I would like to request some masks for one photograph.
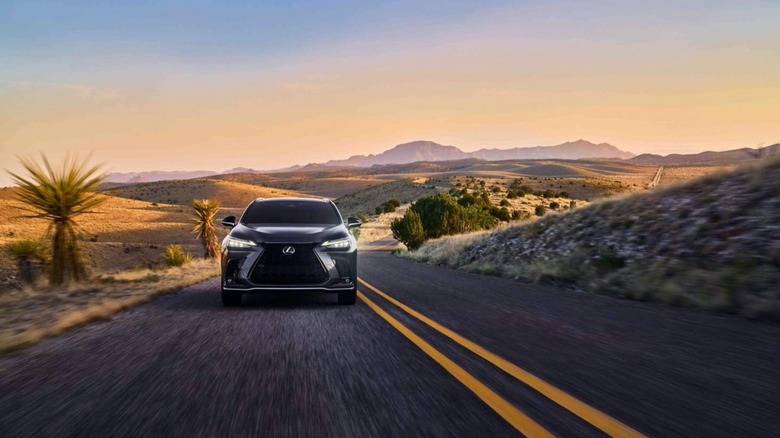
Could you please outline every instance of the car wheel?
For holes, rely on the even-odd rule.
[[[227,291],[223,289],[221,292],[222,301],[224,306],[229,307],[236,306],[240,306],[242,303],[242,293],[233,291]]]
[[[347,291],[342,291],[338,292],[338,304],[343,305],[353,305],[356,303],[357,293],[356,289],[352,289]]]

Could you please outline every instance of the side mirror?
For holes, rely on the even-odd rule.
[[[347,218],[347,227],[350,228],[359,227],[363,224],[362,223],[357,217],[351,216]]]
[[[236,223],[236,217],[231,215],[226,217],[222,219],[221,224],[226,227],[232,228],[235,227]]]

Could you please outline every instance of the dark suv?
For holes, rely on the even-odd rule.
[[[336,292],[339,304],[354,304],[356,300],[357,262],[356,241],[347,228],[358,227],[362,224],[357,218],[349,217],[346,227],[337,208],[333,202],[323,199],[291,198],[273,198],[269,199],[257,199],[248,205],[238,222],[234,215],[223,218],[222,224],[232,228],[222,243],[222,301],[225,306],[241,305],[242,294],[266,291],[295,291],[302,290]]]

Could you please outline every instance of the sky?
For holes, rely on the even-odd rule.
[[[267,169],[380,152],[400,143],[421,139],[457,146],[466,151],[482,148],[551,145],[582,138],[595,142],[606,142],[635,153],[682,153],[750,147],[780,142],[780,1],[637,1],[629,0],[525,1],[224,1],[4,1],[0,2],[0,169],[18,170],[18,157],[44,153],[55,160],[67,153],[90,154],[112,171],[227,169],[239,166]],[[0,185],[10,184],[4,173]]]

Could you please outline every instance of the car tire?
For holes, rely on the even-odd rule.
[[[225,307],[241,306],[242,302],[242,293],[233,291],[227,291],[223,289],[221,292],[222,302]]]
[[[343,305],[355,305],[357,297],[357,292],[356,287],[352,289],[347,291],[342,291],[338,292],[338,304]]]

